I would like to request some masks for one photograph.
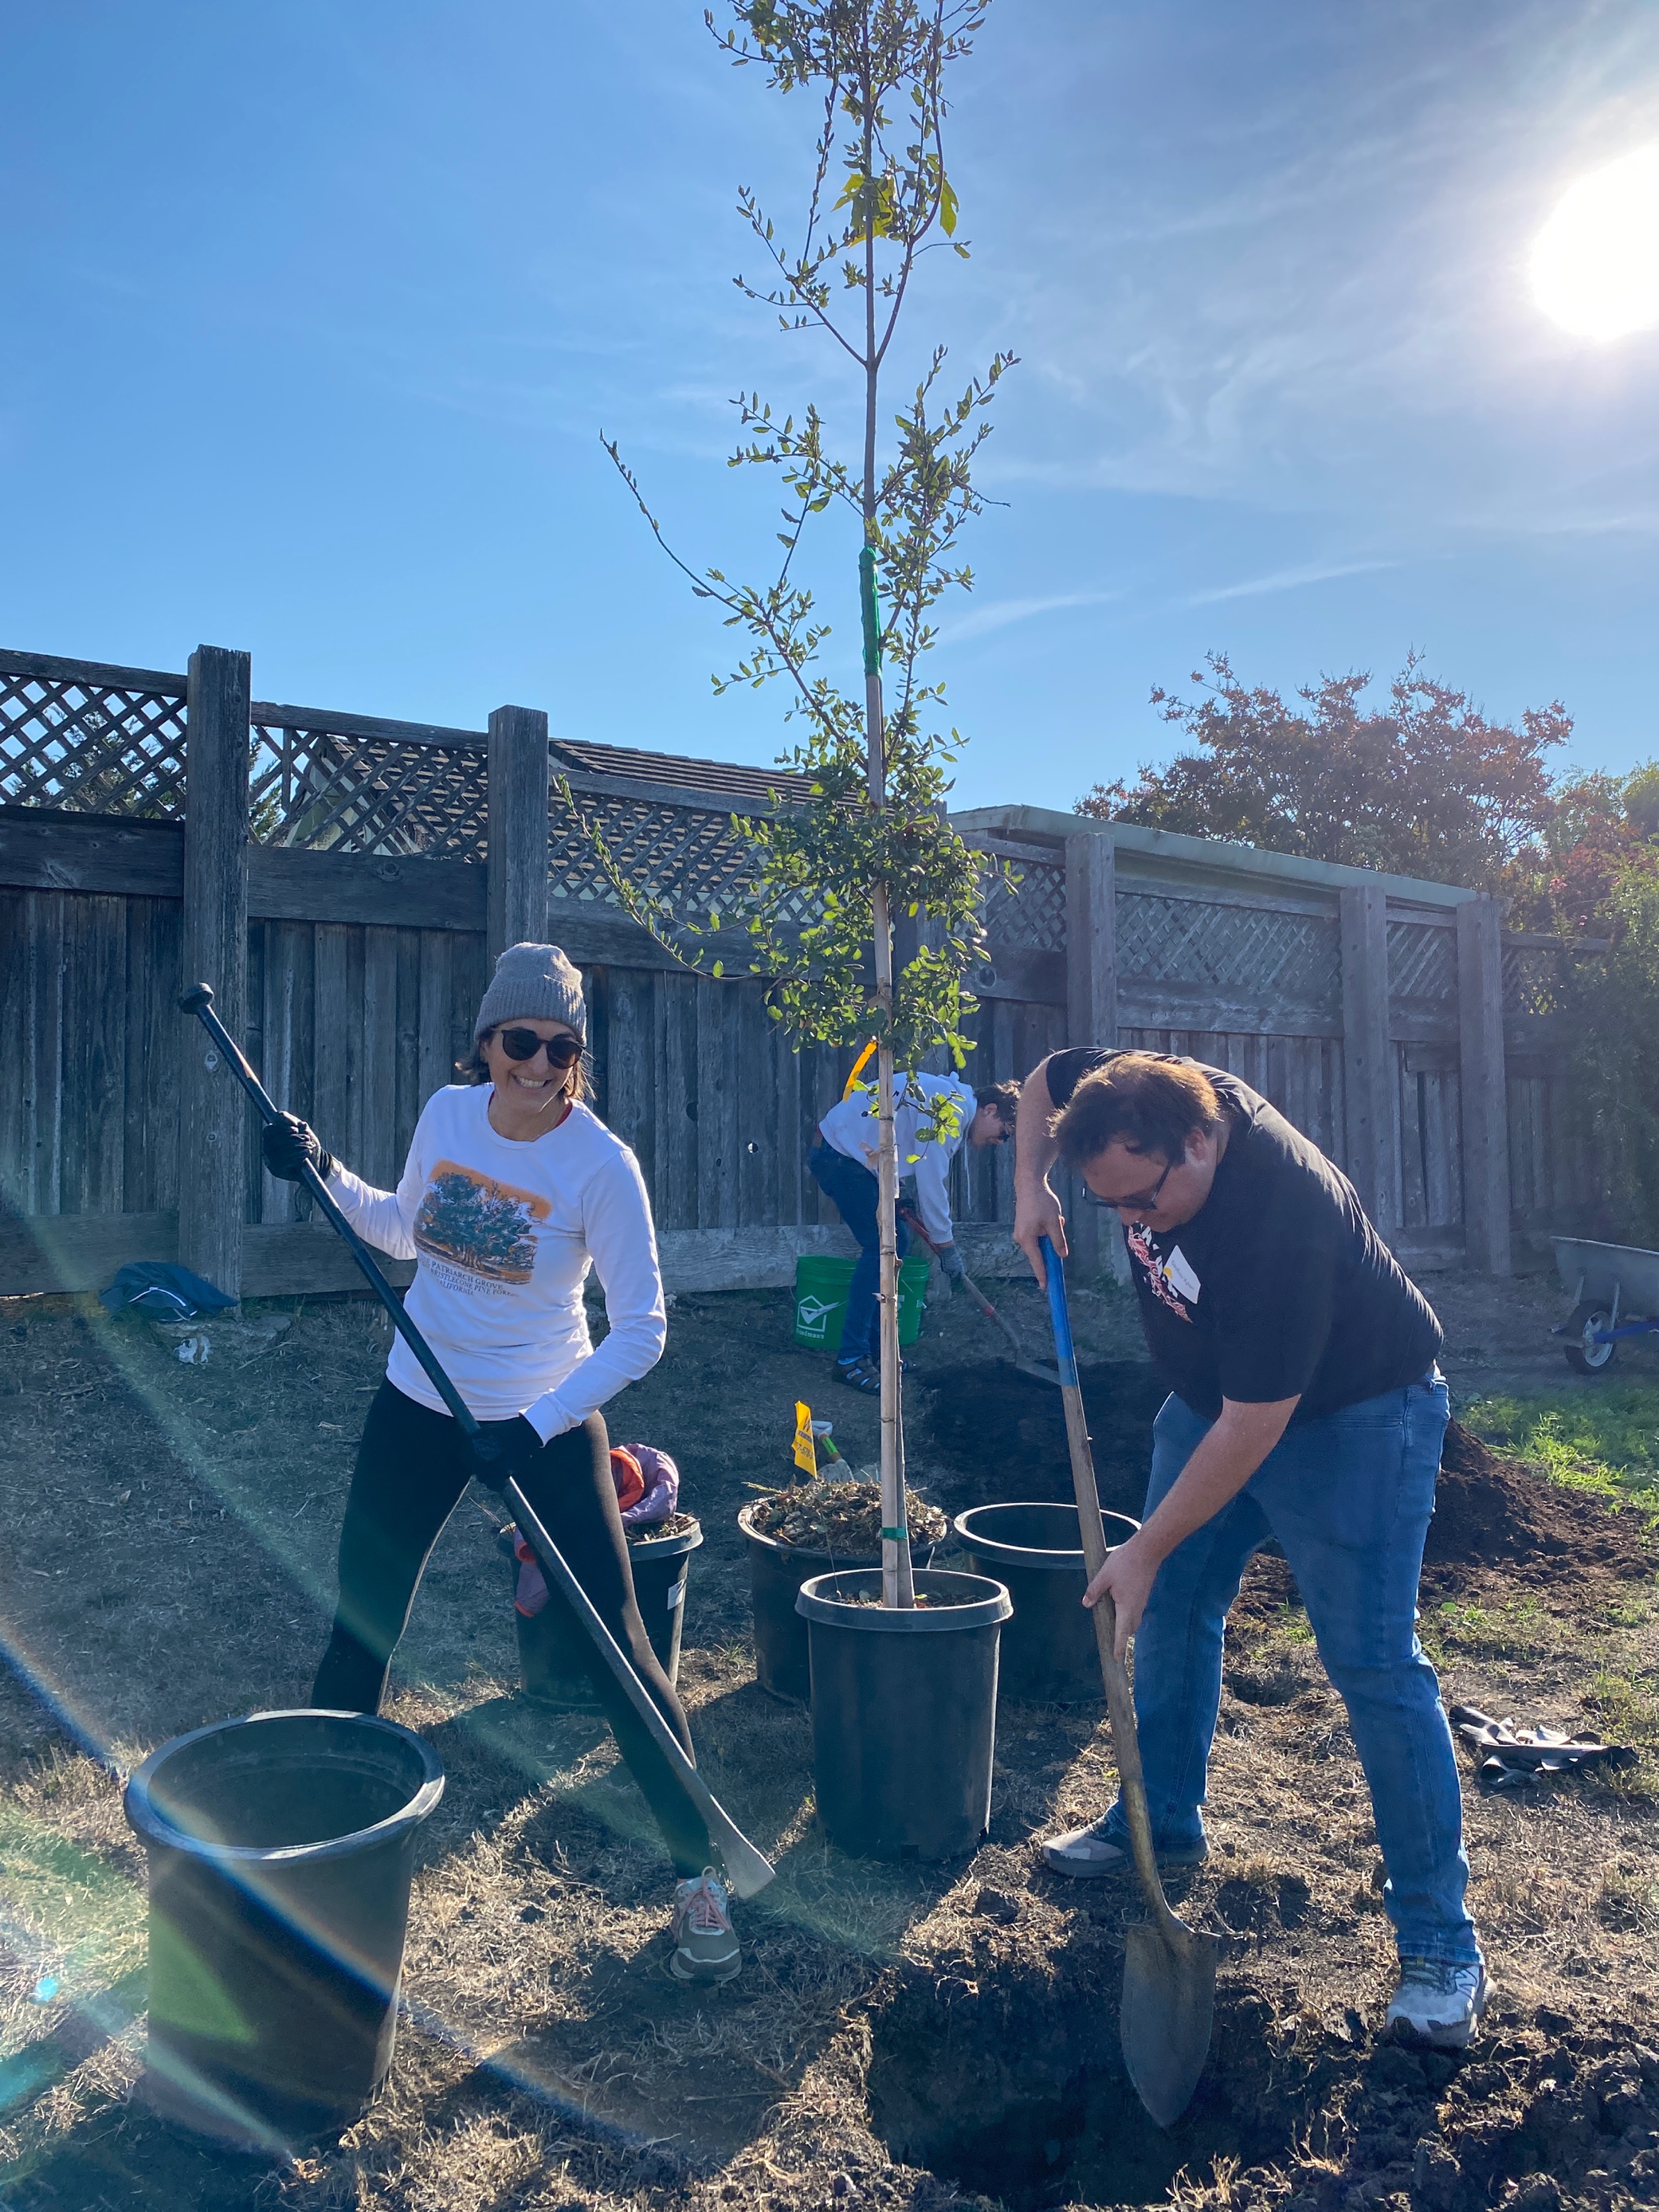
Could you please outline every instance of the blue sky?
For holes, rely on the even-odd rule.
[[[736,390],[823,398],[851,430],[850,390],[817,341],[781,336],[729,283],[752,259],[732,201],[742,180],[786,216],[797,203],[809,113],[721,63],[689,0],[283,0],[281,8],[68,0],[11,15],[0,204],[8,336],[0,366],[0,636],[13,646],[168,668],[200,640],[251,648],[258,696],[474,726],[504,700],[546,706],[556,732],[761,762],[781,742],[781,698],[710,696],[726,637],[653,549],[597,441],[616,434],[687,556],[737,572],[765,561],[772,501],[724,465]],[[1659,331],[1597,348],[1557,333],[1528,299],[1527,247],[1565,183],[1659,133],[1659,13],[1648,0],[999,0],[960,88],[949,153],[973,260],[937,259],[917,297],[912,350],[943,336],[963,373],[1000,346],[1018,352],[981,473],[992,507],[970,544],[978,588],[945,613],[939,664],[965,735],[960,799],[1060,805],[1172,743],[1147,697],[1222,648],[1246,679],[1287,686],[1359,665],[1386,678],[1411,650],[1502,716],[1559,696],[1578,719],[1577,757],[1619,768],[1659,751]],[[854,673],[850,544],[825,544],[814,570]]]

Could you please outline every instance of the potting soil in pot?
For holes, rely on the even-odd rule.
[[[879,1556],[882,1519],[879,1484],[864,1480],[819,1480],[768,1497],[750,1513],[750,1526],[775,1540],[854,1559],[875,1559]],[[944,1513],[911,1491],[906,1490],[907,1523],[912,1544],[939,1542],[945,1536],[948,1523]]]
[[[623,1522],[624,1536],[630,1547],[646,1546],[670,1537],[684,1534],[696,1525],[696,1516],[676,1512],[659,1522],[640,1524]]]

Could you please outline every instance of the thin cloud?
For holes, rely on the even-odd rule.
[[[1325,564],[1306,564],[1247,580],[1188,595],[1180,604],[1199,606],[1288,591],[1353,575],[1370,574],[1401,567],[1400,561],[1390,559]]]
[[[989,635],[1016,623],[1051,612],[1111,603],[1124,597],[1121,591],[1102,590],[1048,596],[1012,599],[988,603],[951,626],[941,638],[941,642],[955,645],[972,638]]]

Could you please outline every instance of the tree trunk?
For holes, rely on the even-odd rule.
[[[894,1008],[893,943],[889,887],[884,881],[872,887],[876,995],[883,1025],[878,1054],[878,1216],[880,1248],[880,1480],[882,1517],[882,1602],[889,1607],[913,1607],[915,1596],[906,1513],[899,1334],[899,1270],[896,1249],[897,1164],[890,1026]],[[863,489],[865,540],[860,560],[860,608],[866,691],[867,785],[870,805],[878,811],[885,805],[884,715],[881,676],[880,623],[875,582],[876,452],[879,372],[875,313],[874,214],[870,215],[865,229],[865,422]],[[863,172],[868,180],[874,167],[873,88],[866,80],[860,87],[864,118]]]

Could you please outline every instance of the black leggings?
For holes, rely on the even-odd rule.
[[[452,1418],[417,1404],[385,1382],[369,1409],[349,1491],[339,1550],[339,1596],[334,1626],[311,1694],[313,1708],[376,1713],[384,1693],[391,1656],[404,1630],[429,1553],[466,1486],[471,1469],[460,1435]],[[526,1495],[684,1748],[694,1756],[684,1711],[652,1647],[637,1604],[610,1464],[606,1425],[597,1413],[579,1427],[552,1439],[521,1481]],[[573,1644],[589,1652],[588,1674],[628,1767],[647,1798],[680,1875],[695,1876],[711,1861],[709,1838],[701,1819],[673,1780],[667,1761],[577,1624],[566,1599],[550,1587],[548,1603],[566,1612]]]

